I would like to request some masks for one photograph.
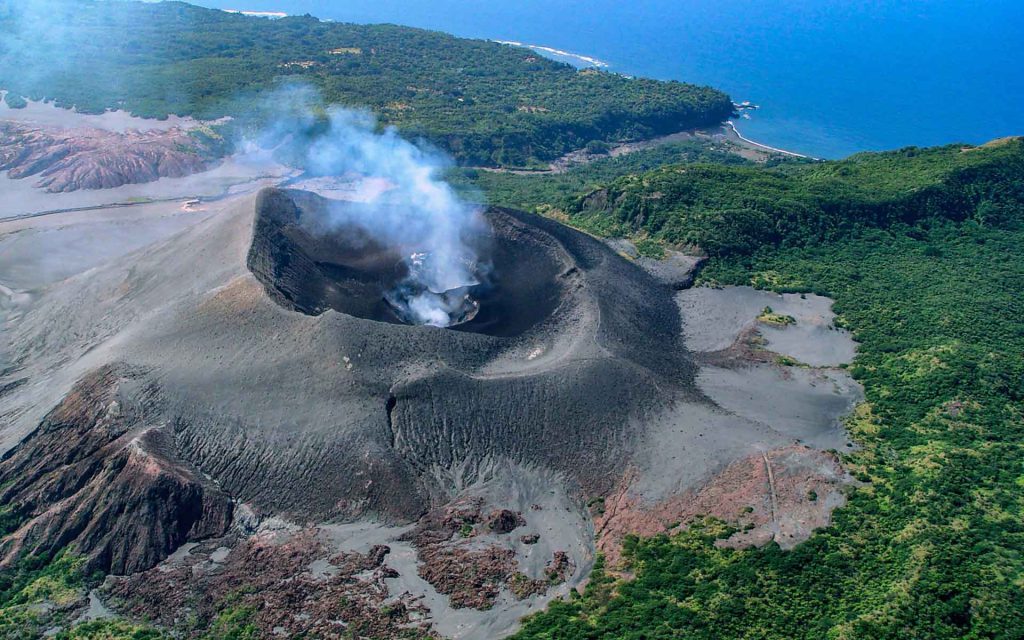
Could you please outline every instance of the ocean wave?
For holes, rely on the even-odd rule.
[[[750,139],[743,136],[735,125],[734,121],[728,120],[724,123],[738,139],[749,144],[760,148],[766,150],[790,156],[802,158],[817,159],[810,156],[763,144]]]
[[[517,41],[494,40],[494,42],[507,45],[530,49],[539,53],[543,53],[574,59],[596,68],[605,68],[610,67],[608,63],[594,57],[574,53],[546,46],[540,45],[528,44]]]
[[[260,17],[274,19],[287,17],[288,14],[283,12],[265,11],[256,11],[233,9],[224,9],[225,12],[232,13],[236,13],[247,16],[254,17]]]

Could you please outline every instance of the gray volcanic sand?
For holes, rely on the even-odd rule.
[[[182,201],[199,196],[217,197],[225,194],[240,195],[276,183],[296,172],[273,162],[265,152],[232,157],[209,171],[183,178],[166,178],[150,184],[127,185],[115,189],[61,193],[49,193],[33,186],[34,179],[15,180],[0,172],[0,268],[0,329],[0,371],[9,367],[9,330],[28,308],[34,294],[29,293],[126,255],[179,232],[209,217],[211,211],[223,211],[223,206],[202,204],[186,207]],[[91,207],[83,211],[69,211],[22,218],[15,216],[80,207]],[[66,110],[49,107],[56,117],[89,117]],[[134,199],[166,201],[107,207],[103,204],[132,203]],[[0,451],[13,444],[0,429]],[[12,418],[12,414],[0,412],[0,417]],[[90,307],[95,301],[85,300],[82,304]]]
[[[197,126],[199,122],[189,117],[170,116],[164,120],[148,119],[134,116],[125,111],[108,111],[102,114],[87,114],[55,106],[52,102],[28,101],[26,107],[19,109],[10,109],[5,100],[0,102],[0,120],[45,127],[55,127],[68,128],[85,127],[117,132],[123,132],[131,130],[166,130],[174,128],[189,128]]]
[[[844,370],[783,367],[771,364],[740,363],[732,368],[702,365],[696,377],[697,388],[715,403],[714,407],[685,399],[666,408],[658,418],[648,422],[648,445],[637,462],[638,475],[630,490],[648,501],[663,499],[700,484],[730,462],[751,453],[800,442],[823,449],[845,447],[849,442],[841,421],[863,397],[862,389]],[[781,295],[745,287],[708,288],[702,287],[681,291],[676,298],[682,318],[684,344],[697,353],[719,352],[732,346],[744,330],[756,325],[766,340],[766,348],[816,367],[832,367],[849,362],[855,356],[855,344],[848,332],[834,328],[830,300],[821,296],[789,294]],[[797,319],[796,324],[778,328],[759,325],[756,320],[766,306]]]
[[[666,249],[665,254],[660,260],[640,255],[634,243],[628,239],[622,238],[610,238],[605,240],[606,244],[618,253],[634,261],[658,281],[671,287],[678,289],[686,288],[692,283],[696,270],[707,259],[700,256],[689,255],[676,250]]]
[[[856,345],[848,331],[834,327],[830,299],[812,294],[780,294],[743,287],[708,288],[699,287],[680,292],[677,298],[682,311],[685,343],[688,348],[701,352],[719,351],[730,347],[744,329],[753,325],[765,307],[771,307],[775,313],[792,316],[796,319],[796,324],[783,327],[761,325],[759,329],[767,342],[767,349],[793,358],[805,364],[816,367],[832,367],[851,362],[856,353]]]
[[[11,179],[6,172],[0,172],[0,220],[46,212],[86,208],[100,208],[106,205],[129,203],[151,200],[183,200],[193,198],[214,198],[226,195],[235,195],[275,184],[297,172],[270,159],[267,152],[229,157],[212,169],[182,178],[162,178],[153,182],[138,184],[129,184],[110,189],[50,193],[35,187],[36,180],[32,176],[22,179]]]
[[[761,422],[747,419],[705,402],[682,400],[665,409],[647,424],[647,440],[635,462],[637,475],[629,491],[649,502],[663,500],[698,486],[733,461],[751,454],[791,443],[793,439]]]
[[[839,449],[849,442],[842,427],[841,418],[849,413],[863,397],[860,387],[845,372],[838,370],[819,370],[795,367],[782,368],[771,364],[739,368],[704,367],[697,378],[699,388],[722,407],[740,416],[766,424],[781,433],[800,442],[819,449]]]
[[[0,414],[5,418],[0,436],[0,449],[6,450],[34,428],[45,413],[59,402],[75,381],[91,370],[110,360],[109,350],[119,341],[114,339],[118,332],[147,315],[157,316],[168,295],[168,283],[158,286],[146,286],[135,304],[125,304],[110,295],[129,275],[128,269],[117,265],[124,261],[131,262],[130,253],[122,261],[110,262],[90,271],[82,271],[54,284],[29,304],[25,304],[7,317],[0,343],[0,357],[9,345],[22,345],[34,335],[41,339],[40,347],[26,354],[23,347],[18,349],[18,358],[23,363],[17,374],[29,381],[13,393],[0,397]],[[193,256],[187,257],[173,249],[165,250],[153,258],[165,273],[176,273],[184,282],[185,274],[201,275]],[[224,277],[224,273],[208,263],[203,271],[210,278]],[[147,246],[135,251],[136,260],[144,260],[152,254]],[[67,233],[89,233],[87,224],[68,228]],[[195,218],[198,223],[185,229],[207,226],[212,221],[208,218]],[[11,277],[11,273],[0,270],[0,283]],[[217,213],[223,213],[225,205],[216,205]],[[46,218],[37,218],[28,222],[38,223]],[[26,233],[31,225],[18,233]],[[233,204],[237,211],[240,201]],[[208,278],[208,287],[214,286]]]
[[[124,255],[177,232],[207,217],[204,211],[184,211],[181,203],[171,202],[61,214],[4,223],[0,221],[0,283],[15,290],[30,290],[42,287]]]

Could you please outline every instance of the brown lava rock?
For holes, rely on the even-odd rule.
[[[396,574],[384,564],[389,547],[376,545],[365,554],[347,552],[332,554],[314,528],[293,533],[261,534],[235,545],[222,563],[211,562],[211,552],[221,541],[195,549],[176,565],[167,565],[125,578],[108,580],[103,592],[115,609],[136,618],[149,619],[188,638],[200,637],[225,608],[248,607],[259,637],[308,637],[337,639],[354,637],[400,639],[436,638],[425,619],[428,611],[408,597],[391,598],[384,580]],[[326,560],[332,571],[317,576],[308,569],[312,563]]]
[[[522,515],[507,509],[502,509],[493,511],[488,519],[488,526],[491,531],[500,534],[505,534],[509,533],[515,529],[526,524],[526,522]]]
[[[522,514],[506,509],[495,509],[485,518],[481,516],[485,503],[480,497],[460,499],[426,514],[406,537],[416,546],[420,563],[418,573],[440,593],[449,596],[451,607],[487,610],[493,606],[502,588],[506,587],[519,599],[546,592],[552,583],[560,582],[550,577],[551,568],[564,579],[567,557],[560,563],[555,560],[549,563],[543,578],[533,579],[518,571],[515,550],[498,543],[499,539],[527,522]],[[534,544],[540,539],[537,533],[519,537],[526,544]],[[474,525],[486,523],[486,527],[470,530]]]
[[[494,545],[479,549],[472,550],[467,548],[432,546],[420,551],[421,562],[420,575],[441,593],[449,596],[452,608],[470,607],[482,610],[491,608],[500,592],[501,587],[510,580],[515,572],[516,564],[514,551]]]
[[[518,572],[513,575],[508,584],[510,590],[517,599],[522,600],[535,595],[541,595],[545,593],[550,585],[546,580],[540,579],[531,579],[524,573]]]
[[[574,568],[574,564],[565,551],[555,551],[552,560],[549,561],[545,569],[545,575],[552,584],[559,584],[564,582],[572,572]]]
[[[430,545],[445,542],[449,540],[458,533],[463,532],[482,521],[481,511],[484,500],[478,498],[465,498],[438,509],[432,510],[422,517],[414,528],[403,536],[403,539],[411,541],[418,548],[424,548]]]

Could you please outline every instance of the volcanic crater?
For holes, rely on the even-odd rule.
[[[419,249],[415,245],[403,247],[384,244],[357,223],[379,213],[379,206],[372,207],[356,202],[329,200],[304,191],[273,191],[264,194],[254,228],[252,245],[247,258],[248,267],[273,299],[286,308],[315,316],[329,309],[352,316],[394,324],[409,323],[387,299],[410,276],[406,255]],[[486,215],[493,235],[473,239],[477,253],[488,257],[478,268],[480,281],[464,289],[475,310],[451,323],[457,330],[500,337],[512,337],[521,335],[550,317],[566,297],[566,288],[572,285],[575,269],[572,257],[545,233],[507,211],[491,210]]]
[[[489,257],[488,279],[469,290],[480,306],[475,317],[448,330],[404,324],[386,301],[386,292],[405,277],[400,248],[383,246],[354,226],[338,227],[334,220],[359,220],[359,203],[332,201],[307,192],[268,189],[258,197],[246,265],[271,299],[284,309],[346,325],[350,330],[322,337],[336,342],[335,353],[356,354],[342,378],[350,378],[355,385],[339,391],[338,402],[350,406],[349,429],[383,450],[371,493],[357,490],[358,505],[406,519],[453,495],[455,468],[462,477],[459,482],[472,481],[480,464],[494,458],[563,471],[587,492],[601,491],[622,469],[639,434],[635,426],[649,408],[660,406],[692,385],[693,367],[679,341],[679,318],[671,292],[591,238],[534,215],[492,207],[484,213],[492,235],[482,240],[481,254]],[[350,468],[356,461],[338,459],[331,462]],[[318,517],[338,515],[313,509]],[[336,498],[352,501],[351,492]],[[375,407],[362,413],[355,407]]]

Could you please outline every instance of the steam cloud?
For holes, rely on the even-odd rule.
[[[413,324],[447,326],[470,319],[476,313],[477,303],[469,298],[469,289],[481,283],[487,264],[477,252],[489,229],[479,207],[464,202],[440,176],[451,161],[439,152],[412,144],[391,127],[379,131],[376,120],[370,113],[323,105],[314,89],[294,86],[277,93],[271,100],[282,113],[261,135],[260,146],[282,143],[293,151],[310,176],[359,176],[386,181],[387,190],[369,194],[360,207],[336,209],[335,228],[355,225],[381,244],[403,250],[408,277],[385,295],[402,319]]]

